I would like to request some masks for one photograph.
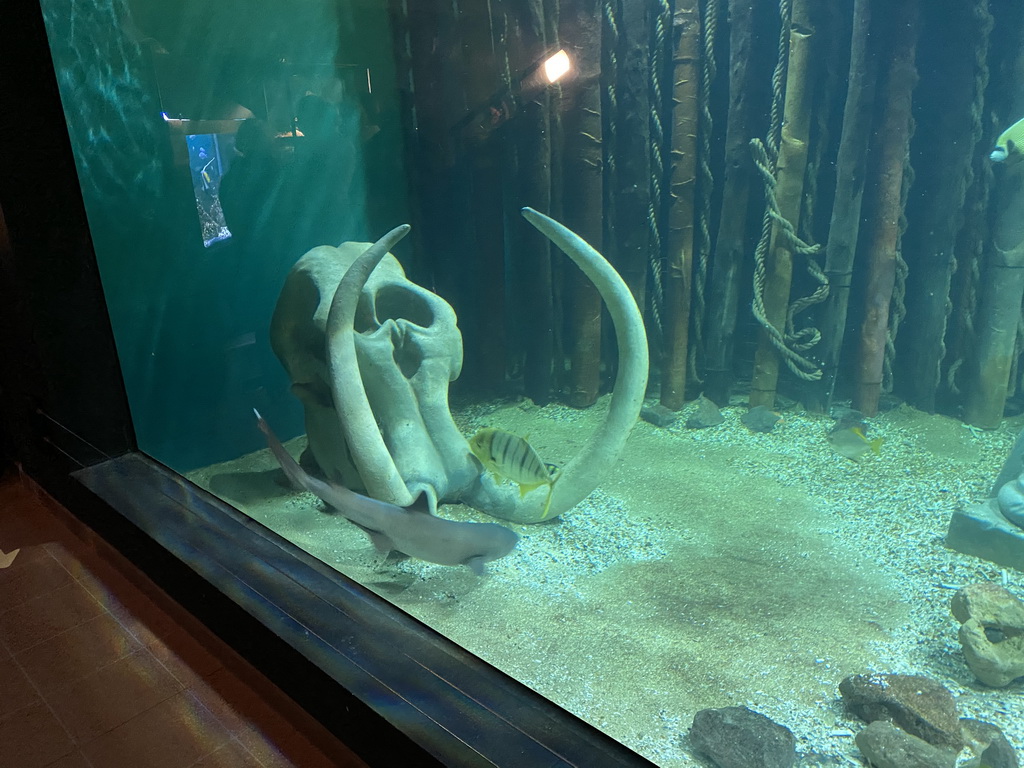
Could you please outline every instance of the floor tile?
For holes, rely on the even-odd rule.
[[[3,765],[19,768],[41,768],[72,752],[74,748],[72,741],[56,718],[43,702],[35,702],[0,720],[0,744],[3,750]]]
[[[0,638],[14,654],[68,630],[104,612],[103,608],[80,584],[72,582],[64,586],[0,613]]]
[[[45,494],[31,489],[29,480],[0,480],[0,549],[23,548],[10,568],[0,570],[0,768],[366,768],[349,750],[126,559]]]
[[[186,688],[191,688],[199,684],[207,677],[223,667],[222,659],[208,647],[204,647],[182,631],[165,639],[146,646],[182,684]]]
[[[144,766],[148,768],[183,768],[212,753],[230,740],[230,734],[202,707],[184,693],[179,693],[112,730],[98,737],[83,747],[82,751],[94,766]]]
[[[70,534],[66,528],[60,525],[31,492],[23,489],[17,482],[3,487],[4,505],[0,512],[0,546],[7,552],[14,548],[67,538]]]
[[[206,757],[200,759],[192,768],[264,768],[261,763],[236,740],[231,740]]]
[[[285,697],[257,671],[243,681],[235,672],[226,668],[214,673],[193,688],[192,692],[265,768],[285,768],[292,765],[308,768],[329,768],[341,766],[363,766],[360,761],[296,704]],[[329,757],[311,740],[318,737],[318,741],[330,742],[333,748]]]
[[[70,734],[79,744],[83,744],[119,726],[182,690],[181,684],[145,649],[140,649],[69,686],[58,689],[46,698],[56,714]]]
[[[0,571],[0,611],[19,606],[25,602],[50,592],[71,582],[72,578],[65,568],[53,558],[43,546],[35,545],[21,548],[12,565]],[[1,550],[4,544],[0,543]]]
[[[30,704],[40,700],[38,694],[26,675],[22,671],[19,664],[12,658],[0,660],[0,719]]]
[[[45,768],[93,768],[80,751],[76,750],[60,758],[53,762],[48,764]]]
[[[100,669],[136,651],[141,647],[137,641],[125,632],[115,619],[105,612],[88,621],[19,653],[14,656],[30,678],[44,695],[94,673]]]
[[[304,735],[292,729],[286,731],[266,732],[251,726],[238,734],[237,738],[260,762],[263,768],[291,768],[295,766],[303,768],[359,768],[365,765],[353,755],[350,756],[350,760],[335,756],[329,757],[312,744]]]

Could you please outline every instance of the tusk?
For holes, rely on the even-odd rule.
[[[348,444],[351,455],[369,496],[381,501],[403,507],[411,505],[415,499],[403,480],[386,446],[369,403],[359,370],[354,339],[354,320],[359,297],[370,275],[383,258],[410,230],[410,225],[402,225],[392,230],[371,246],[351,265],[340,282],[333,298],[326,325],[326,340],[330,378],[334,403],[339,416],[341,430]]]
[[[531,523],[553,518],[569,510],[589,495],[616,462],[632,428],[637,421],[646,391],[649,371],[648,346],[642,318],[631,292],[619,275],[603,256],[569,228],[527,206],[521,210],[524,217],[572,260],[596,286],[609,311],[615,330],[620,362],[608,412],[602,425],[575,457],[566,464],[550,492],[550,505],[546,512],[547,490],[541,487],[520,498],[517,489],[497,485],[486,476],[466,500],[470,505],[495,516],[520,523]]]

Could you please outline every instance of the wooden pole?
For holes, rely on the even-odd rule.
[[[465,349],[471,350],[476,383],[488,391],[502,391],[505,379],[505,325],[504,321],[505,271],[505,240],[501,176],[503,172],[501,138],[495,131],[463,130],[457,138],[460,147],[467,156],[472,193],[470,203],[475,249],[473,258],[461,260],[464,284],[476,293],[476,300],[467,301],[460,316]],[[491,98],[501,82],[492,43],[492,30],[496,22],[490,15],[488,5],[463,3],[459,5],[458,26],[467,103],[472,110]]]
[[[921,48],[918,64],[942,85],[930,91],[918,111],[918,121],[929,128],[915,137],[915,155],[928,159],[918,166],[915,183],[928,192],[908,204],[908,229],[904,239],[906,252],[917,257],[909,260],[906,303],[914,309],[907,315],[896,362],[902,391],[910,403],[927,412],[935,412],[949,311],[951,282],[957,236],[964,221],[965,197],[976,145],[974,110],[978,87],[983,88],[976,76],[977,45],[987,47],[987,37],[992,25],[990,19],[975,18],[972,2],[932,9],[926,14],[923,31],[930,44]]]
[[[780,213],[796,229],[799,223],[808,153],[813,85],[808,69],[813,43],[813,27],[808,0],[794,0],[789,35],[789,50],[783,124],[776,173],[776,197]],[[792,278],[793,259],[787,243],[779,242],[780,228],[775,224],[771,235],[763,300],[766,319],[781,333],[785,333]],[[778,380],[780,359],[769,335],[763,329],[759,335],[759,344],[756,353],[749,402],[750,408],[762,405],[773,408]]]
[[[552,297],[552,273],[549,243],[545,237],[521,217],[516,217],[518,253],[513,254],[517,277],[514,290],[525,309],[522,315],[526,340],[524,374],[525,394],[540,406],[550,402],[554,349],[554,311]],[[550,158],[551,152],[549,125],[548,91],[542,90],[534,94],[524,94],[525,101],[515,121],[518,161],[520,206],[529,206],[543,212],[550,211],[551,199]],[[522,0],[518,5],[518,32],[520,49],[535,59],[547,49],[543,0]]]
[[[848,85],[837,164],[836,188],[826,249],[825,272],[831,286],[820,326],[822,337],[819,356],[822,362],[823,377],[818,387],[809,387],[805,405],[812,411],[827,412],[831,404],[837,376],[846,327],[851,279],[860,225],[868,142],[870,138],[877,76],[877,64],[870,38],[873,0],[855,0]]]
[[[664,349],[660,403],[669,410],[678,410],[684,403],[687,368],[688,340],[694,242],[695,192],[697,156],[701,38],[700,10],[698,0],[677,0],[673,20],[673,101],[671,139],[672,152],[671,193],[668,224],[667,267],[665,275]]]
[[[396,28],[404,32],[406,64],[400,59],[400,74],[405,74],[405,81],[401,83],[401,92],[410,123],[408,130],[410,168],[410,198],[414,227],[412,233],[414,249],[418,254],[416,279],[425,284],[433,284],[442,289],[453,289],[445,280],[438,285],[437,279],[447,272],[437,264],[444,254],[436,252],[443,230],[441,197],[444,175],[452,163],[451,137],[446,129],[440,79],[427,75],[440,66],[440,52],[434,42],[439,34],[439,13],[430,0],[395,9]]]
[[[619,12],[618,90],[617,139],[616,155],[617,175],[615,222],[617,268],[642,311],[645,304],[646,279],[650,255],[650,241],[648,223],[650,196],[650,140],[649,123],[651,106],[649,97],[650,73],[649,37],[651,4],[644,1],[622,0]]]
[[[896,4],[888,49],[891,53],[883,95],[884,113],[879,128],[875,173],[876,185],[873,225],[869,233],[867,252],[870,256],[854,406],[868,417],[877,414],[881,390],[884,358],[895,277],[904,166],[908,153],[911,113],[911,99],[917,76],[914,60],[917,34],[918,0],[905,0]]]
[[[752,118],[751,99],[757,91],[754,79],[762,74],[754,71],[750,61],[754,38],[754,0],[729,0],[730,46],[729,79],[729,108],[726,133],[724,190],[716,245],[711,267],[708,326],[705,341],[705,395],[720,406],[727,405],[733,380],[733,356],[740,281],[740,270],[747,247],[747,224],[750,189],[754,172],[749,143],[756,133]]]
[[[997,428],[1001,422],[1009,384],[1009,376],[1015,356],[1015,345],[1024,289],[1024,163],[1012,157],[995,169],[995,187],[992,197],[995,207],[992,240],[983,278],[982,294],[976,332],[974,359],[970,367],[964,418],[967,423],[987,429]],[[1024,53],[1020,53],[1002,73],[1010,81],[1024,76]],[[1015,91],[1010,94],[1008,112],[1016,117],[1024,110],[1024,96]],[[1019,25],[1014,28],[1013,41],[1019,41]]]
[[[602,251],[603,229],[603,194],[602,124],[600,80],[602,55],[601,0],[563,0],[560,16],[562,46],[569,55],[574,67],[574,76],[563,88],[564,98],[568,105],[563,118],[565,142],[563,174],[570,193],[563,195],[563,212],[565,224],[598,250]],[[577,269],[572,267],[566,271],[565,288],[568,300],[569,326],[568,351],[571,369],[567,398],[573,407],[587,407],[596,401],[600,384],[601,334],[602,301],[594,285]]]

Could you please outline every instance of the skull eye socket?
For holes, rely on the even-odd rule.
[[[382,324],[388,320],[404,320],[415,325],[426,328],[433,324],[435,318],[433,310],[429,303],[423,299],[422,295],[400,284],[388,284],[377,291],[375,298],[376,324]]]

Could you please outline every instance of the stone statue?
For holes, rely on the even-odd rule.
[[[979,557],[1001,565],[1024,570],[1024,431],[1016,441],[1002,469],[990,491],[989,497],[977,504],[953,514],[946,537],[946,545],[958,551]]]

